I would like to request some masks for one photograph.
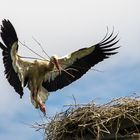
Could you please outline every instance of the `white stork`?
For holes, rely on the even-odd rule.
[[[22,58],[18,55],[18,38],[15,30],[13,26],[9,20],[4,19],[2,22],[1,31],[1,37],[3,41],[3,45],[0,41],[0,48],[2,49],[3,61],[5,69],[5,74],[7,79],[11,86],[13,86],[15,90],[20,96],[22,99],[23,93],[23,88],[27,85],[29,89],[31,92],[31,101],[35,108],[40,108],[41,111],[45,114],[46,111],[45,106],[45,101],[47,100],[49,93],[55,91],[64,87],[70,84],[74,81],[78,79],[83,75],[93,66],[107,58],[111,55],[113,55],[117,53],[115,50],[120,47],[113,47],[119,40],[114,41],[117,37],[117,35],[116,34],[113,38],[113,31],[109,36],[108,33],[107,33],[103,40],[96,44],[92,46],[87,48],[83,48],[70,54],[63,57],[59,58],[56,56],[52,56],[50,60],[40,60],[28,61]]]

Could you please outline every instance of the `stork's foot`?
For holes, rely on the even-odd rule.
[[[46,115],[46,108],[44,103],[41,103],[40,105],[40,109],[44,115],[45,117]]]

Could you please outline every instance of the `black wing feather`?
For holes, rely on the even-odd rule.
[[[78,79],[82,76],[93,66],[107,58],[109,58],[110,55],[113,55],[117,53],[118,52],[114,52],[115,50],[119,48],[120,47],[111,47],[113,46],[117,43],[118,43],[119,40],[115,41],[118,35],[112,38],[114,31],[108,36],[108,34],[107,34],[102,41],[95,45],[91,46],[96,48],[88,55],[82,58],[77,60],[70,66],[65,69],[69,69],[66,71],[68,72],[74,76],[75,77],[73,77],[69,75],[63,71],[62,71],[61,75],[58,75],[55,79],[51,81],[47,81],[43,83],[43,86],[50,92],[55,91],[64,87],[68,85],[74,81]],[[81,49],[82,50],[85,48]]]
[[[5,18],[2,22],[1,31],[1,37],[5,45],[3,45],[0,41],[0,48],[4,51],[2,51],[4,67],[5,67],[5,72],[4,70],[7,79],[11,86],[13,86],[15,90],[20,96],[21,98],[23,95],[23,88],[21,87],[21,83],[18,77],[18,75],[14,70],[12,65],[12,61],[10,53],[12,45],[13,45],[13,43],[18,41],[17,35],[15,30],[13,26],[9,20],[5,20]]]

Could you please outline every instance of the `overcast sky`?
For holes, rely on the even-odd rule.
[[[115,33],[119,33],[120,42],[117,44],[120,46],[119,53],[104,61],[94,67],[96,70],[103,71],[101,72],[91,70],[85,75],[82,78],[61,90],[55,92],[50,95],[48,100],[46,103],[48,117],[51,116],[60,111],[65,109],[62,105],[74,103],[72,96],[73,94],[78,103],[87,103],[95,99],[95,103],[104,103],[110,100],[110,99],[122,96],[129,96],[135,93],[140,94],[140,52],[140,1],[138,0],[78,0],[25,0],[21,1],[17,0],[0,0],[0,23],[5,18],[10,20],[15,27],[19,40],[26,43],[31,48],[39,53],[39,54],[44,55],[38,45],[33,41],[32,37],[34,37],[41,43],[45,50],[50,56],[56,54],[59,56],[65,55],[83,47],[88,47],[100,41],[105,35],[107,25],[109,28],[110,33],[114,26]],[[29,96],[29,92],[25,87],[23,99],[19,99],[19,96],[9,84],[5,78],[3,71],[4,69],[1,52],[0,54],[0,109],[0,139],[9,140],[7,139],[16,140],[42,140],[43,138],[41,133],[37,132],[29,126],[35,122],[41,122],[40,114],[39,111],[34,108],[30,102]],[[24,56],[30,56],[37,57],[22,46],[19,46],[19,53]]]

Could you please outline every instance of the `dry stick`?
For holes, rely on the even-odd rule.
[[[47,57],[51,59],[51,58],[46,52],[40,42],[36,41],[38,40],[36,39],[33,37],[32,37],[35,42],[40,46],[42,51]],[[104,72],[97,69],[93,69],[91,68],[90,70],[98,71],[99,72]],[[104,38],[108,35],[108,26],[107,29],[107,33]],[[81,69],[85,69],[87,68],[83,68]],[[66,64],[64,63],[63,63],[64,65]],[[113,28],[113,30],[114,30],[114,29]],[[65,72],[66,72],[66,71],[65,70]]]
[[[32,37],[35,42],[40,46],[42,51],[47,57],[51,59],[51,58],[46,52],[43,48],[41,44],[42,43],[40,43],[33,37]]]
[[[71,74],[64,69],[61,70],[63,71],[69,75],[73,78],[75,78],[75,76]]]
[[[33,37],[32,37],[35,42],[40,46],[42,51],[47,57],[51,59],[51,58],[46,52],[42,46],[41,43],[40,43]],[[61,70],[65,72],[66,72],[66,73],[74,78],[75,77],[64,69]]]
[[[66,70],[68,69],[64,70],[66,69],[60,69],[63,71],[67,74],[70,75],[72,78],[76,77],[74,76],[68,72]],[[55,72],[59,72],[59,70],[55,70],[51,71],[52,73]]]
[[[20,41],[19,41],[21,44],[32,52],[43,59],[40,60],[44,59],[42,60],[48,61],[50,60],[47,60],[43,57],[31,49],[24,43],[23,43]],[[44,53],[50,58],[50,57],[44,50],[40,43],[35,39],[34,39],[36,43],[37,41],[37,43],[41,48]],[[61,70],[63,71],[74,78],[75,77],[64,69]],[[25,58],[34,59],[36,58],[26,57],[22,57],[21,55],[21,58]]]
[[[51,59],[51,58],[46,52],[42,46],[41,43],[40,43],[33,37],[32,37],[35,42],[40,46],[42,51],[47,57]],[[75,77],[64,69],[61,70],[63,71],[74,78]]]
[[[41,124],[40,126],[40,124],[36,122],[35,124],[31,125],[31,128],[37,129],[35,130],[38,132],[44,137],[44,132],[39,131],[42,130],[46,127],[45,126]]]
[[[23,43],[20,41],[19,41],[21,44],[32,52],[38,56],[42,58],[43,59],[39,59],[41,60],[44,59],[42,60],[48,61],[50,60],[47,60],[43,57],[34,51],[30,48],[24,43]],[[41,45],[37,40],[33,38],[35,41],[36,43],[37,41],[37,43],[41,48],[44,53],[50,58],[48,54],[46,53]],[[68,72],[66,70],[62,69],[65,73],[66,71],[66,73],[74,78],[74,76]],[[21,58],[34,59],[36,59],[31,57],[26,57],[20,56]]]
[[[20,41],[19,41],[21,44],[33,53],[40,57],[41,58],[45,60],[46,60],[46,59],[34,51],[30,48],[24,43],[23,43]]]
[[[39,58],[35,57],[29,57],[17,55],[21,58],[29,59],[33,59],[38,60],[36,59],[41,60],[43,61],[44,59]],[[48,59],[48,61],[49,61],[49,60]]]
[[[91,70],[99,72],[105,72],[94,68],[89,68],[91,69],[84,67],[79,67],[81,66],[72,65],[75,67],[75,71],[76,69],[78,71],[76,68],[78,68],[85,70],[87,69],[88,71],[88,69]],[[67,64],[63,63],[61,63],[65,65]],[[70,68],[70,69],[74,69],[74,68]]]
[[[50,60],[47,60],[43,57],[34,51],[30,48],[24,43],[23,43],[20,41],[19,41],[21,44],[32,52],[41,58],[43,58],[39,60],[41,60],[44,59],[42,60],[48,61]],[[41,48],[43,52],[46,56],[50,58],[50,57],[45,51],[40,43],[33,37],[33,39]],[[69,75],[73,78],[74,78],[76,77],[68,72],[66,71],[68,70],[62,69],[62,71],[63,71]],[[36,59],[37,58],[27,57],[19,56],[22,58],[32,59]],[[97,70],[95,71],[101,72],[103,71],[101,71]],[[91,70],[95,70],[95,69],[89,69]],[[85,69],[84,67],[83,69]]]
[[[115,140],[117,140],[119,130],[120,130],[121,123],[119,119],[119,116],[117,119],[117,129],[115,133]]]
[[[77,104],[75,96],[72,94],[72,96],[76,107]]]
[[[43,117],[42,116],[40,112],[40,110],[38,110],[38,113],[40,118],[43,123],[44,123]]]
[[[130,112],[131,113],[132,112],[132,115],[133,115],[133,112],[130,110],[127,111],[127,110],[126,111],[121,111],[122,112],[121,115],[123,115],[123,113],[127,113],[127,112]],[[133,116],[131,118],[129,116],[125,118],[130,118],[134,122],[136,120],[133,118]],[[122,103],[122,99],[120,99],[120,102],[118,101],[118,105],[120,103],[122,105],[123,103]],[[127,103],[126,105],[128,104],[129,105],[129,102],[128,103],[126,102],[126,97],[124,101],[124,103]],[[119,119],[118,119],[118,124],[117,125],[120,125]],[[96,127],[99,126],[99,123],[97,122],[98,124],[96,125]],[[102,127],[100,127],[100,131],[102,131]],[[134,105],[132,105],[133,107],[135,107]],[[130,102],[130,105],[131,105],[131,102]],[[137,105],[137,102],[135,103]],[[130,109],[131,109],[131,106],[130,106]],[[120,110],[123,110],[120,108]],[[101,123],[103,123],[101,120]],[[122,116],[118,117],[119,118]],[[133,108],[135,110],[135,108]],[[136,111],[138,111],[137,109]],[[104,124],[106,124],[105,122]],[[100,124],[101,126],[102,124]],[[114,106],[114,107],[117,108]],[[104,128],[103,129],[104,130]],[[129,101],[129,100],[128,100]],[[131,101],[131,100],[130,100]],[[108,107],[109,107],[109,106]],[[119,110],[118,110],[119,111]],[[113,111],[114,112],[114,111]],[[118,114],[118,113],[117,113]],[[131,114],[130,114],[131,115]],[[91,124],[92,125],[92,124]],[[94,124],[93,124],[94,125]],[[138,131],[138,130],[137,131]]]
[[[32,124],[27,123],[23,122],[21,122],[21,123],[30,127],[31,128],[35,128],[36,130],[37,131],[41,133],[42,136],[43,134],[44,133],[39,130],[44,129],[42,123],[40,126],[40,124],[36,122],[34,125]],[[42,125],[42,129],[41,127]]]

